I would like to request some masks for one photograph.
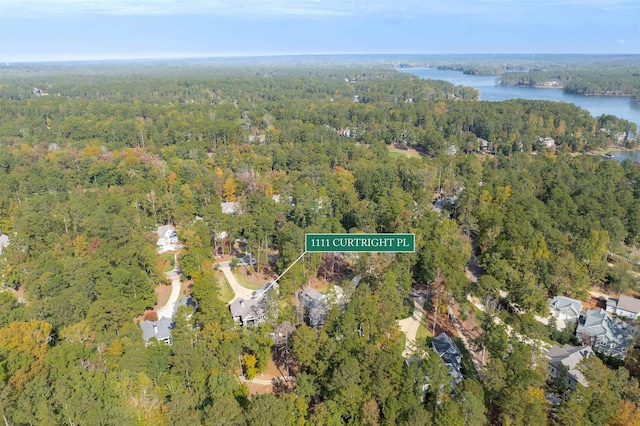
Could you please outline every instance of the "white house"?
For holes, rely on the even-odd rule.
[[[180,247],[178,247],[178,237],[177,233],[174,228],[170,225],[165,225],[157,227],[157,232],[158,240],[156,244],[158,248],[158,253],[162,253],[168,251],[175,250]]]
[[[550,314],[552,317],[556,318],[556,325],[559,330],[564,330],[569,322],[577,323],[582,309],[582,303],[578,300],[562,296],[556,296],[549,302]]]
[[[9,242],[9,238],[8,235],[4,234],[0,234],[0,254],[2,254],[4,248],[8,246]]]
[[[620,317],[625,317],[630,319],[635,320],[640,316],[640,300],[629,296],[624,295],[620,295],[618,299],[608,298],[606,311],[612,313]]]

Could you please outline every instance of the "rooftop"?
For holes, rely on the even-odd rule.
[[[157,230],[157,234],[158,238],[162,238],[166,236],[167,231],[175,231],[175,230],[172,225],[168,224],[166,225],[158,226]]]
[[[625,295],[620,295],[617,304],[617,309],[621,309],[627,311],[635,313],[640,313],[640,299],[636,299],[636,298]]]
[[[582,309],[582,305],[581,301],[567,297],[563,296],[556,296],[550,301],[549,306],[553,309],[561,310],[564,309],[568,309],[572,311],[577,315],[579,315]]]
[[[582,372],[577,369],[578,364],[584,359],[595,355],[591,347],[587,345],[584,346],[574,347],[565,344],[562,348],[554,345],[547,353],[547,356],[550,364],[555,366],[562,364],[566,369],[568,373],[576,379],[576,381],[584,386],[589,386]]]

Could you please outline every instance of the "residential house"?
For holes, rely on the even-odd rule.
[[[589,386],[582,372],[576,368],[582,360],[595,355],[591,347],[587,345],[583,346],[575,347],[568,345],[561,347],[554,345],[546,354],[549,361],[548,366],[550,377],[555,380],[560,379],[564,374],[567,387],[573,390],[578,382],[584,386]]]
[[[255,297],[257,293],[254,293],[254,298],[247,300],[240,298],[233,301],[229,307],[234,320],[243,326],[252,325],[257,325],[264,320],[266,313],[266,302],[264,297]]]
[[[180,247],[178,247],[178,235],[174,228],[170,225],[162,225],[157,228],[157,233],[158,239],[156,245],[158,248],[158,253],[163,253],[167,251],[175,250]]]
[[[173,313],[172,317],[175,316],[175,315],[180,307],[185,306],[191,308],[191,312],[195,312],[197,308],[197,304],[196,303],[192,298],[193,297],[189,296],[185,298],[184,298],[178,302],[174,305]]]
[[[539,137],[538,136],[537,141],[539,145],[544,146],[548,149],[550,149],[556,145],[554,144],[556,144],[554,139],[550,137]]]
[[[237,202],[222,202],[221,205],[221,210],[223,214],[238,214],[242,213],[242,210],[239,203]]]
[[[606,311],[614,314],[619,317],[623,317],[628,318],[632,320],[637,320],[640,315],[640,300],[626,295],[620,295],[618,299],[610,298],[607,301]]]
[[[444,332],[432,340],[432,348],[441,358],[447,367],[452,378],[451,386],[452,386],[462,381],[464,377],[461,371],[462,366],[461,362],[462,356],[454,341]]]
[[[279,194],[276,194],[272,195],[272,200],[277,203],[281,203],[282,201],[282,196]],[[288,204],[293,207],[295,206],[295,203],[293,201],[293,197],[289,195],[288,197],[287,195]]]
[[[629,347],[634,338],[636,330],[634,326],[619,320],[610,317],[604,309],[595,309],[589,310],[580,317],[576,331],[576,336],[583,342],[590,345],[597,351],[620,359],[624,359],[627,353]]]
[[[156,321],[144,320],[140,325],[143,335],[143,340],[148,344],[149,340],[155,337],[157,340],[165,343],[171,345],[171,331],[174,327],[175,323],[172,318],[181,306],[185,306],[190,307],[194,313],[197,308],[197,305],[190,295],[174,305],[172,316],[169,318],[163,316]]]
[[[238,266],[251,266],[256,265],[257,261],[256,257],[251,254],[253,253],[247,253],[247,254],[238,260]]]
[[[0,254],[2,254],[4,248],[8,246],[9,242],[9,238],[8,235],[4,234],[0,234]]]
[[[479,137],[477,139],[478,147],[478,151],[481,152],[486,152],[489,150],[490,144],[487,140]]]
[[[140,325],[143,335],[143,340],[148,344],[149,340],[155,337],[159,341],[163,342],[167,344],[171,344],[171,331],[174,325],[173,319],[163,317],[156,321],[144,320]]]
[[[328,305],[326,296],[318,291],[308,286],[298,294],[299,299],[305,310],[305,316],[309,325],[309,326],[318,328],[322,326],[326,320],[328,309]]]
[[[556,319],[556,327],[560,330],[564,330],[568,323],[577,323],[582,309],[582,303],[578,300],[562,296],[555,296],[549,303],[550,315]]]

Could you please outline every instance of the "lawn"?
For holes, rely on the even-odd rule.
[[[240,267],[238,268],[232,271],[232,272],[239,284],[243,287],[250,289],[255,290],[264,286],[266,282],[257,281],[246,275],[245,267]]]
[[[389,151],[388,153],[389,157],[394,158],[404,157],[408,157],[408,154],[401,152]]]
[[[218,279],[218,284],[219,296],[221,300],[225,303],[229,303],[235,296],[235,294],[232,289],[227,280],[223,276]]]
[[[388,150],[388,155],[393,158],[407,157],[410,158],[417,158],[421,157],[421,155],[413,149],[406,149],[406,150],[393,147],[389,147]]]
[[[424,342],[427,337],[432,337],[431,333],[425,325],[426,321],[425,317],[423,316],[422,320],[418,328],[416,335],[416,342]]]
[[[164,266],[163,272],[169,272],[173,270],[175,262],[174,253],[170,252],[167,252],[160,255]]]

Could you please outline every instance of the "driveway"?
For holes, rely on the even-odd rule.
[[[222,262],[217,264],[219,268],[223,273],[229,284],[234,292],[235,296],[229,303],[230,304],[236,300],[240,298],[247,300],[252,298],[254,290],[248,289],[240,285],[237,281],[231,270],[230,266],[230,262]]]
[[[410,295],[414,303],[413,316],[398,321],[399,328],[406,336],[406,341],[405,348],[402,354],[404,358],[408,358],[415,352],[416,346],[416,341],[415,341],[417,332],[423,317],[423,306],[424,302],[422,297],[412,293]]]
[[[165,273],[166,277],[171,280],[172,286],[171,293],[169,299],[165,305],[157,311],[158,319],[162,318],[162,317],[171,319],[174,313],[175,305],[178,301],[181,291],[180,275],[177,271],[177,255],[174,262],[175,267],[172,271]]]

